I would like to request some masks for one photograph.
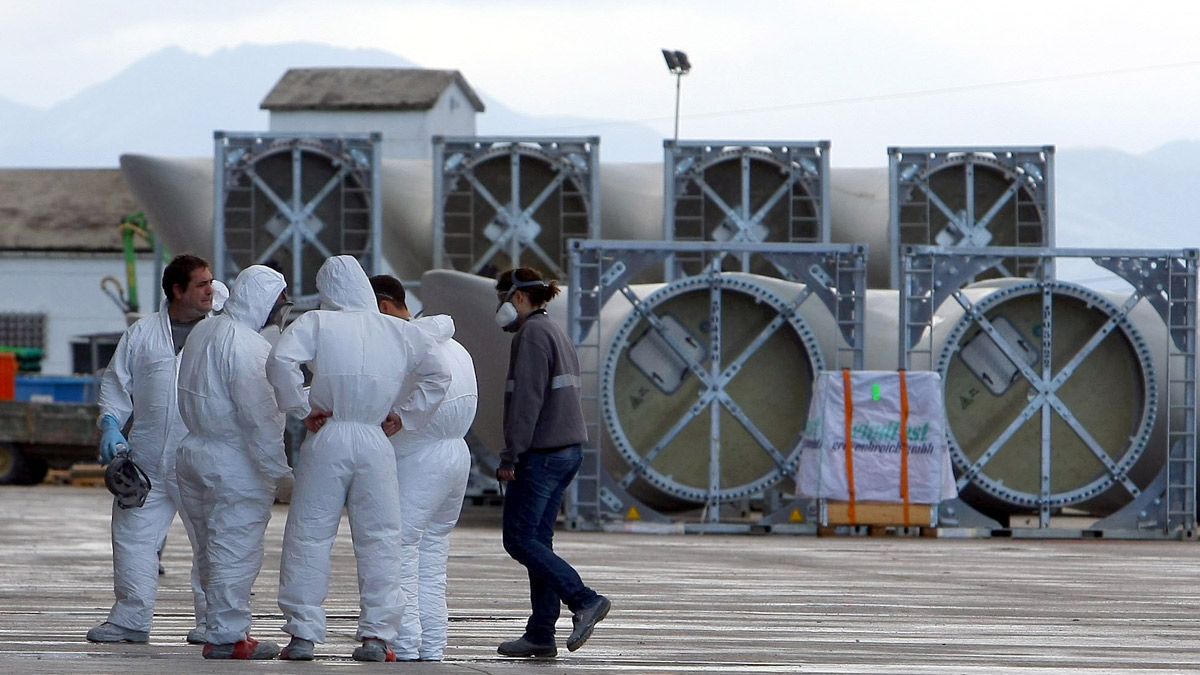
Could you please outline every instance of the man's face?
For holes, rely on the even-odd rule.
[[[212,272],[207,268],[199,268],[192,271],[186,289],[176,285],[174,289],[175,297],[174,302],[187,313],[198,317],[211,311],[213,301]]]

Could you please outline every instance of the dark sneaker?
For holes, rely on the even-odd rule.
[[[397,659],[395,653],[387,643],[381,639],[375,638],[365,638],[360,647],[355,648],[352,654],[352,658],[357,661],[378,662],[395,662]]]
[[[498,647],[497,651],[500,655],[514,657],[553,658],[557,656],[557,647],[553,644],[537,644],[523,636],[518,639],[501,643]]]
[[[309,661],[314,659],[314,644],[312,641],[296,637],[292,637],[288,645],[279,653],[279,658],[283,660]]]
[[[148,631],[138,631],[119,626],[106,621],[88,631],[86,637],[88,641],[99,643],[118,643],[122,642],[139,643],[147,643],[149,639]]]
[[[572,652],[578,650],[590,637],[596,624],[605,618],[611,607],[611,601],[601,594],[593,604],[576,612],[572,618],[574,629],[566,643],[568,650]]]
[[[206,644],[202,652],[204,659],[268,660],[275,658],[280,652],[279,646],[275,643],[267,641],[260,642],[248,636],[247,638],[238,642],[229,644]]]
[[[190,644],[197,644],[201,645],[206,643],[206,627],[202,626],[198,626],[188,631],[186,638],[186,642]]]

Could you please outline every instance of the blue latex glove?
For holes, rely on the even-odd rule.
[[[111,415],[105,415],[101,421],[101,427],[102,433],[99,447],[101,464],[107,464],[112,461],[117,451],[118,445],[124,445],[127,449],[128,443],[121,430],[119,421]]]

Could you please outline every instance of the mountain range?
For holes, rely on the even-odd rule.
[[[115,167],[122,152],[189,157],[211,156],[213,130],[250,131],[267,129],[268,117],[258,105],[288,67],[416,67],[411,61],[381,50],[354,50],[310,43],[243,45],[204,56],[169,47],[138,60],[117,75],[45,110],[0,98],[0,167],[46,168],[61,167]],[[1057,241],[1059,246],[1151,248],[1200,246],[1200,230],[1193,219],[1200,210],[1200,192],[1193,187],[1200,172],[1200,141],[1180,140],[1139,155],[1106,148],[1059,148],[1055,156]],[[605,161],[661,161],[662,134],[648,126],[581,117],[542,117],[514,111],[489,92],[475,89],[488,108],[478,119],[477,130],[480,135],[602,135],[601,156]]]
[[[381,50],[347,49],[312,43],[294,43],[275,45],[244,45],[203,56],[168,47],[138,60],[107,81],[94,85],[47,109],[32,108],[0,97],[0,167],[46,168],[53,167],[116,167],[120,153],[133,153],[191,157],[212,155],[212,131],[256,131],[268,128],[268,113],[257,106],[287,69],[297,67],[417,67],[415,63]],[[517,113],[485,91],[474,88],[487,107],[476,123],[478,134],[597,135],[583,130],[612,122],[569,117],[541,117]],[[605,137],[601,152],[609,160],[661,160],[662,136],[650,127],[621,123],[620,133]]]

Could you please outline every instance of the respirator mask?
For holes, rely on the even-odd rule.
[[[519,313],[511,301],[512,297],[516,290],[523,288],[540,287],[546,287],[545,282],[540,280],[517,281],[506,291],[495,313],[494,317],[498,326],[506,332],[515,332],[519,327]]]
[[[104,478],[106,487],[116,498],[116,505],[122,509],[138,508],[143,506],[151,490],[151,483],[147,474],[130,458],[127,446],[125,450],[119,450],[112,461],[106,467]]]
[[[280,332],[285,327],[294,303],[287,298],[286,293],[282,293],[271,310],[260,332],[268,327],[275,326]]]

